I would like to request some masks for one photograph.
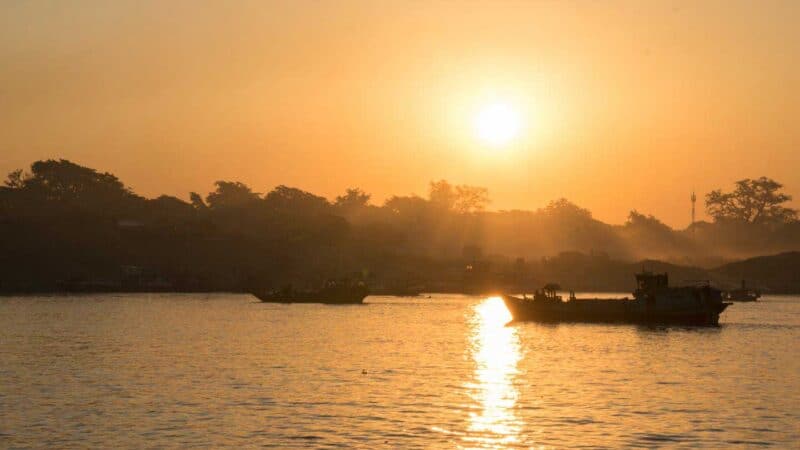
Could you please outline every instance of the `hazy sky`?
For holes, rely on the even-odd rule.
[[[685,226],[689,219],[689,194],[731,185],[736,179],[766,175],[783,182],[796,198],[800,191],[800,1],[467,2],[307,1],[266,2],[180,1],[5,1],[0,4],[0,172],[5,173],[38,159],[63,157],[117,175],[143,196],[164,193],[186,198],[189,191],[208,192],[216,179],[241,180],[262,193],[282,183],[332,197],[353,185],[367,190],[380,203],[390,194],[426,193],[428,180],[441,179],[489,187],[493,209],[533,209],[564,196],[591,210],[598,219],[621,224],[630,209],[653,214],[673,226]],[[510,145],[495,149],[476,138],[474,119],[483,106],[501,100],[521,116],[522,132]]]

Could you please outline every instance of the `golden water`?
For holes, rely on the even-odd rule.
[[[230,446],[404,448],[531,448],[664,446],[707,447],[797,446],[800,435],[800,297],[769,297],[760,303],[735,305],[723,314],[721,328],[648,328],[625,325],[523,324],[504,326],[510,318],[500,299],[442,295],[427,299],[369,297],[365,306],[288,305],[262,304],[245,295],[128,295],[0,298],[0,447],[143,447]]]

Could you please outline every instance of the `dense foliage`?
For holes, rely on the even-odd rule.
[[[714,223],[703,222],[683,230],[674,230],[654,217],[633,211],[624,225],[608,225],[593,218],[591,212],[561,198],[536,211],[485,211],[490,199],[486,188],[451,184],[444,180],[432,182],[428,198],[395,195],[379,206],[370,203],[370,195],[358,188],[349,189],[333,201],[296,188],[281,185],[262,194],[237,181],[216,181],[213,191],[204,196],[191,192],[187,201],[166,195],[151,200],[137,195],[114,176],[64,160],[34,162],[29,171],[13,171],[0,189],[0,291],[52,290],[65,283],[118,284],[135,281],[134,286],[184,290],[238,290],[287,284],[312,285],[333,277],[366,277],[373,286],[423,286],[428,289],[456,290],[490,285],[538,283],[558,273],[567,278],[566,268],[590,264],[612,268],[612,260],[633,262],[645,258],[657,258],[678,264],[709,267],[736,258],[800,249],[800,227],[777,183],[765,178],[740,181],[732,194],[715,191],[707,196]],[[615,280],[619,275],[601,274],[596,276]]]

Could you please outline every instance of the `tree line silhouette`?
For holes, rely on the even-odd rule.
[[[466,291],[498,286],[525,287],[560,276],[586,288],[616,289],[629,265],[646,258],[663,260],[665,264],[710,268],[734,259],[800,249],[800,223],[780,183],[765,177],[738,181],[732,191],[715,190],[706,195],[706,208],[713,222],[700,222],[681,230],[672,229],[653,216],[632,210],[625,225],[610,225],[593,218],[591,212],[561,198],[535,211],[486,211],[490,201],[487,188],[452,184],[445,180],[431,181],[427,198],[414,195],[389,197],[382,205],[372,204],[370,194],[354,187],[332,200],[283,184],[263,194],[238,181],[217,181],[209,194],[190,193],[187,201],[167,195],[149,199],[136,194],[115,176],[63,160],[34,161],[29,171],[17,170],[9,174],[0,190],[0,291],[11,292],[67,290],[222,290],[235,291],[285,285],[318,285],[326,279],[344,276],[364,277],[372,286],[389,290],[415,286],[427,290]],[[687,276],[700,269],[687,268]]]

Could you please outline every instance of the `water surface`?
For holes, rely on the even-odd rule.
[[[509,316],[499,299],[446,295],[423,298],[369,297],[365,306],[286,305],[258,303],[248,295],[156,295],[129,294],[61,297],[13,297],[0,299],[0,447],[150,447],[229,446],[407,448],[555,448],[584,446],[695,447],[797,446],[800,436],[800,297],[765,297],[762,302],[735,305],[723,313],[720,328],[649,328],[625,325],[543,324],[530,323],[505,326]]]

